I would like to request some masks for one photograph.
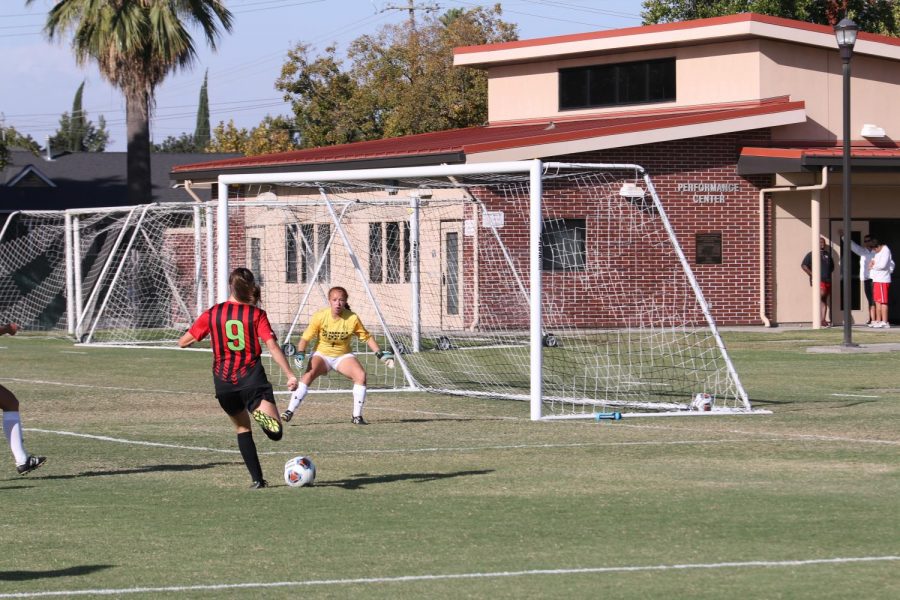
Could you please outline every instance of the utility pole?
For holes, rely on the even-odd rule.
[[[418,11],[433,12],[439,10],[440,7],[434,3],[424,3],[416,4],[414,0],[407,0],[407,4],[405,5],[388,4],[378,11],[380,13],[392,10],[408,11],[409,15],[408,19],[411,30],[415,30],[416,26],[415,19],[415,12]]]

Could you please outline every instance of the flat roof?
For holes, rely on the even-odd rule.
[[[539,61],[658,48],[747,39],[771,39],[797,44],[837,50],[833,27],[754,13],[741,13],[727,16],[592,32],[482,45],[459,47],[454,50],[454,65],[484,68],[497,65]],[[900,60],[900,39],[866,32],[860,32],[853,52],[894,60]]]
[[[796,142],[792,144],[782,144],[775,146],[746,146],[742,148],[738,162],[738,173],[742,175],[763,174],[777,172],[798,172],[819,169],[826,166],[839,168],[843,167],[843,147],[841,143],[829,144]],[[892,141],[881,143],[853,140],[849,149],[852,169],[883,170],[896,171],[900,164],[900,148]]]

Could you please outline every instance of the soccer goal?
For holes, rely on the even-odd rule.
[[[217,295],[226,297],[228,266],[246,265],[263,279],[263,304],[291,351],[313,312],[327,305],[327,289],[338,284],[348,290],[350,305],[370,331],[397,356],[397,369],[389,370],[372,358],[363,344],[357,350],[369,370],[369,389],[428,391],[465,396],[529,401],[532,419],[579,418],[616,415],[753,413],[750,403],[649,176],[637,165],[524,162],[397,169],[220,176],[218,183],[217,250]],[[347,388],[343,377],[317,379],[318,391]],[[699,411],[690,409],[696,396],[712,398]]]
[[[22,211],[11,214],[0,232],[0,310],[5,319],[19,323],[25,331],[72,337],[83,343],[119,345],[171,345],[202,310],[214,301],[211,272],[206,268],[211,251],[203,241],[212,239],[212,209],[195,203],[173,203],[127,207],[76,209],[64,211]]]

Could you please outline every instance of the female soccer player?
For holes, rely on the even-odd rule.
[[[355,335],[371,349],[380,360],[389,366],[393,366],[393,355],[389,352],[382,352],[375,340],[364,327],[357,315],[350,310],[347,290],[342,287],[332,287],[328,293],[329,306],[314,313],[307,328],[300,338],[294,360],[296,364],[302,364],[308,344],[314,338],[318,339],[316,350],[309,359],[308,367],[291,399],[288,409],[282,413],[281,418],[289,422],[308,392],[308,387],[319,376],[335,370],[353,382],[353,399],[352,424],[366,425],[362,412],[366,397],[366,372],[350,348],[350,339]]]
[[[283,431],[275,402],[273,389],[268,380],[260,359],[261,351],[259,340],[263,340],[275,361],[287,377],[287,387],[291,390],[297,389],[297,380],[278,344],[265,311],[256,306],[260,298],[260,288],[256,283],[252,272],[245,268],[237,268],[230,274],[229,283],[231,294],[227,301],[213,306],[201,315],[179,341],[179,346],[184,348],[210,335],[214,357],[213,366],[213,377],[216,395],[220,405],[235,425],[239,449],[253,482],[251,487],[257,489],[267,487],[252,436],[250,416],[258,423],[269,438],[277,441],[282,438]]]
[[[16,396],[4,386],[0,385],[0,407],[3,411],[3,429],[8,443],[15,459],[18,475],[24,475],[38,468],[46,461],[46,457],[28,454],[24,448],[19,408],[19,402]],[[19,329],[16,323],[9,323],[0,327],[0,335],[15,335]]]

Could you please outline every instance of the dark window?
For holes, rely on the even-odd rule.
[[[446,285],[446,315],[459,315],[459,234],[456,232],[448,232],[446,235],[445,246],[447,266],[445,277]]]
[[[369,281],[372,283],[381,283],[383,279],[383,258],[382,223],[369,223]]]
[[[301,274],[301,283],[308,283],[312,278],[315,269],[314,234],[313,224],[301,224],[300,229],[301,238],[300,242]]]
[[[331,236],[331,226],[328,224],[321,224],[317,226],[317,258],[323,262],[317,280],[319,282],[330,282],[330,253],[329,244]]]
[[[285,227],[285,283],[297,283],[298,279],[298,226],[295,224],[290,224]]]
[[[384,225],[386,225],[386,283],[400,283],[402,275],[401,269],[402,265],[400,252],[402,245],[400,223],[394,222],[389,222]]]
[[[410,279],[410,252],[409,225],[405,222],[369,223],[369,282],[374,283],[408,283]]]
[[[408,222],[403,222],[403,257],[404,279],[404,283],[409,283],[411,279],[410,272],[410,228]]]
[[[261,268],[261,238],[250,238],[250,269],[254,274],[259,285],[263,285],[263,274]]]
[[[561,110],[669,101],[676,100],[675,80],[675,58],[564,69],[559,70],[559,106]]]
[[[319,262],[323,262],[321,266],[315,281],[322,282],[330,282],[330,252],[329,245],[331,234],[331,226],[327,224],[303,224],[299,226],[300,264],[300,279],[302,283],[308,283],[312,281]]]
[[[541,243],[542,249],[542,270],[551,272],[583,270],[586,262],[586,247],[585,243],[586,223],[585,219],[556,219],[544,221],[542,225]]]

